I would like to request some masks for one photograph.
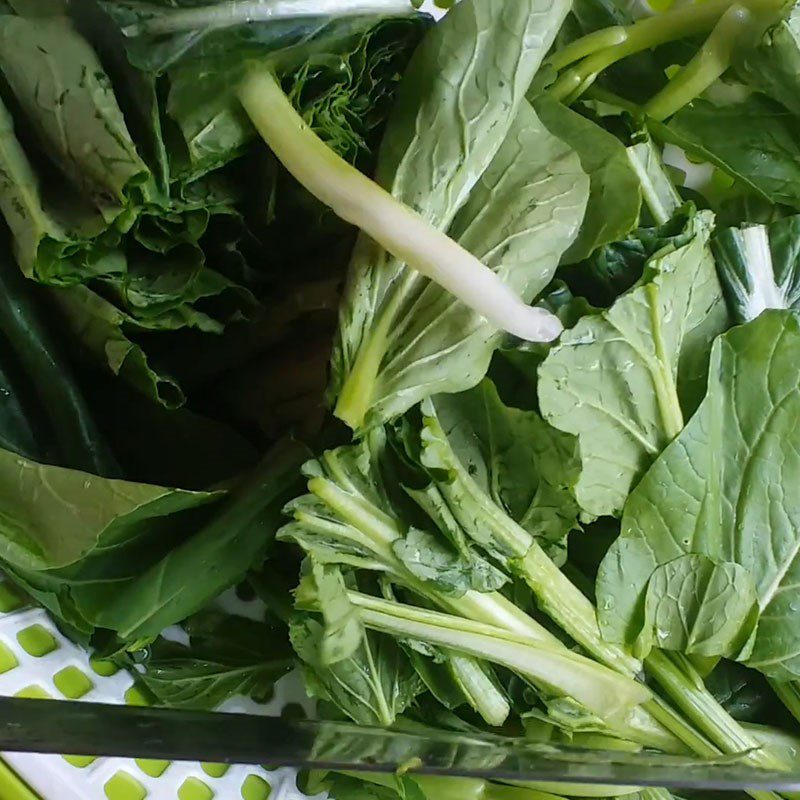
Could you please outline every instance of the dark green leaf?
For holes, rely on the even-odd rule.
[[[133,674],[155,697],[159,703],[176,708],[212,710],[233,696],[249,696],[256,700],[268,699],[275,682],[293,667],[292,652],[285,634],[248,619],[207,612],[189,620],[185,626],[191,640],[187,647],[161,638],[150,647],[144,669],[134,669]]]
[[[789,112],[763,96],[754,94],[741,101],[727,105],[716,105],[708,101],[699,99],[682,109],[665,125],[653,123],[652,130],[655,136],[679,146],[692,156],[713,164],[750,189],[773,203],[781,203],[800,208],[800,145],[797,120]]]
[[[134,579],[123,585],[90,585],[74,592],[77,603],[98,627],[112,629],[125,641],[154,638],[165,628],[196,612],[223,592],[243,579],[249,569],[259,564],[282,521],[281,507],[297,490],[299,467],[309,454],[305,447],[293,441],[283,441],[267,453],[262,462],[208,521],[147,569],[133,574]]]

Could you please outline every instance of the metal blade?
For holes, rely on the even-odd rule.
[[[271,767],[290,766],[330,770],[396,772],[399,768],[429,774],[490,778],[508,781],[542,781],[707,789],[768,789],[784,791],[800,789],[800,771],[786,773],[761,771],[747,763],[746,754],[712,761],[652,754],[589,750],[533,743],[503,737],[466,735],[429,729],[419,733],[373,729],[342,723],[286,720],[252,715],[198,712],[17,698],[0,698],[0,751],[47,753],[249,764]]]

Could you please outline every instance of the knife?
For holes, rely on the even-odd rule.
[[[387,772],[409,771],[427,774],[485,778],[515,782],[594,783],[616,786],[658,786],[672,788],[740,790],[745,788],[781,791],[800,791],[800,767],[791,773],[761,770],[748,763],[746,753],[709,760],[656,754],[590,750],[490,735],[473,735],[431,729],[415,732],[367,728],[346,723],[284,719],[244,714],[214,713],[21,698],[0,698],[0,751],[124,757],[220,763],[257,764],[270,768],[285,766],[326,770]]]

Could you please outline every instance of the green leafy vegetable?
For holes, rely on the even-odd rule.
[[[259,701],[268,699],[277,680],[289,672],[294,662],[289,642],[281,639],[279,632],[257,622],[241,617],[233,617],[213,612],[207,612],[188,619],[184,627],[190,639],[188,646],[160,638],[149,649],[143,668],[132,671],[135,677],[160,703],[171,707],[190,709],[214,709],[233,696],[247,696]]]
[[[674,250],[670,247],[651,256],[640,283],[618,299],[608,311],[586,317],[564,335],[543,364],[539,374],[539,399],[544,418],[556,427],[579,437],[582,467],[575,491],[580,506],[588,516],[619,515],[628,493],[661,450],[682,430],[686,413],[690,415],[702,397],[710,339],[727,327],[727,316],[708,243],[711,218],[699,213],[688,222],[687,230],[694,235],[690,242]]]
[[[641,611],[644,594],[652,606],[669,588],[655,575],[659,569],[691,554],[704,555],[711,572],[697,576],[697,599],[661,616],[659,627],[667,631],[666,642],[688,646],[680,635],[683,615],[703,616],[705,654],[732,654],[768,675],[784,680],[796,676],[796,640],[791,623],[795,542],[792,506],[784,501],[794,465],[792,413],[798,395],[789,365],[800,330],[792,312],[771,311],[721,337],[713,349],[707,397],[685,429],[649,470],[626,504],[621,536],[605,558],[597,579],[604,633],[611,638],[631,642],[642,628]],[[739,598],[716,608],[715,580],[724,571]],[[758,609],[755,620],[744,597],[756,597]],[[679,504],[667,498],[682,497]]]
[[[763,96],[753,94],[745,99],[725,105],[716,105],[710,101],[698,100],[675,115],[666,126],[652,126],[655,135],[682,148],[695,157],[713,164],[760,196],[774,203],[783,203],[796,208],[800,202],[798,191],[798,148],[796,132],[796,121],[789,112]],[[726,136],[719,136],[720,127],[724,128]]]
[[[713,243],[719,273],[732,315],[740,322],[746,322],[755,318],[764,310],[770,308],[796,308],[800,298],[800,287],[797,274],[800,256],[800,217],[790,216],[767,225],[745,225],[738,229],[724,229],[716,233]]]
[[[798,43],[798,30],[800,30],[800,7],[793,4],[786,16],[766,32],[762,40],[756,48],[744,50],[737,64],[738,71],[748,83],[782,104],[796,115],[800,110],[796,92],[800,75],[800,47]]]
[[[583,169],[589,176],[591,189],[587,208],[578,237],[562,258],[568,263],[587,258],[597,249],[626,236],[638,223],[641,201],[641,188],[640,181],[621,142],[602,128],[545,95],[535,103],[536,110],[549,131],[575,150],[580,158]]]
[[[523,298],[530,299],[547,283],[558,258],[573,238],[582,213],[584,178],[568,150],[538,127],[529,110],[530,121],[519,121],[520,132],[506,137],[524,100],[524,93],[567,9],[560,4],[523,3],[500,9],[478,2],[456,7],[418,50],[401,87],[399,98],[380,154],[376,177],[378,182],[437,229],[450,229],[453,236],[496,269]],[[422,277],[363,238],[353,255],[335,352],[332,396],[337,397],[337,414],[353,427],[368,426],[401,413],[431,389],[463,389],[479,380],[486,368],[498,325],[488,326]],[[445,382],[426,365],[449,365],[451,351],[459,356]],[[483,79],[475,81],[488,68],[501,91],[485,92]],[[558,236],[545,236],[539,226],[553,218],[559,219]],[[533,276],[524,268],[532,253],[543,260]],[[508,209],[510,196],[515,215],[500,226],[494,221]],[[475,40],[478,50],[473,50],[471,40],[477,29],[490,33]],[[552,168],[558,180],[551,193],[549,177]],[[408,312],[417,308],[431,309],[431,316]],[[454,386],[452,375],[468,375]],[[538,153],[521,156],[533,146]],[[474,350],[481,358],[466,358]],[[393,386],[395,374],[403,383]],[[420,373],[406,380],[406,372]],[[520,198],[521,186],[530,187]],[[475,187],[474,201],[467,199]]]

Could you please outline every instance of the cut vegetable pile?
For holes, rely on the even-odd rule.
[[[438,23],[403,0],[149,0],[0,0],[0,470],[0,568],[78,642],[130,669],[154,702],[182,708],[215,708],[235,694],[266,699],[276,680],[298,665],[322,716],[374,726],[492,732],[594,748],[736,758],[777,771],[800,768],[800,227],[800,8],[779,0],[703,0],[655,11],[612,0],[461,0]],[[327,788],[339,800],[541,800],[552,787],[331,773],[307,776],[306,791]],[[267,608],[261,620],[227,614],[216,598],[231,589]],[[612,790],[567,785],[565,795]],[[641,790],[651,800],[670,800],[666,790]]]

